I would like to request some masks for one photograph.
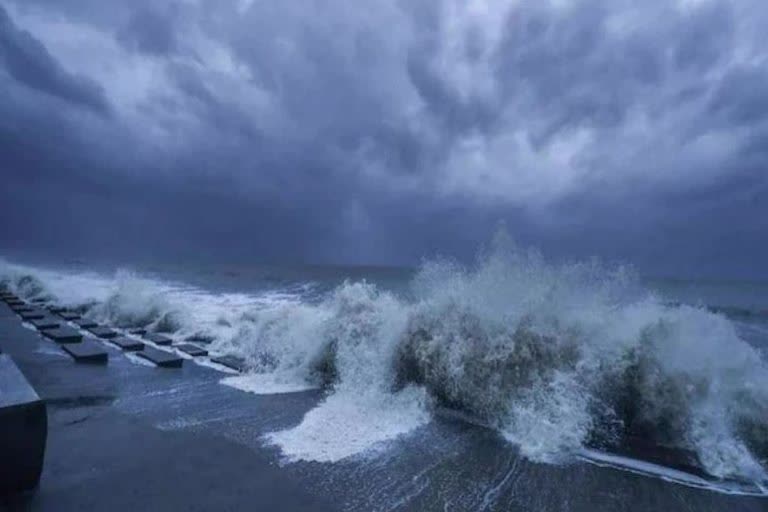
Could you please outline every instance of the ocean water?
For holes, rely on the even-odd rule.
[[[628,268],[603,266],[593,261],[554,265],[536,251],[518,247],[502,234],[468,266],[447,260],[429,261],[414,269],[289,266],[166,266],[95,270],[82,263],[47,266],[0,261],[0,280],[26,299],[41,297],[79,310],[98,321],[121,327],[144,327],[182,339],[193,337],[208,344],[212,352],[245,357],[250,371],[243,375],[222,376],[222,383],[256,394],[294,393],[316,388],[324,390],[323,398],[295,427],[266,434],[260,442],[278,448],[286,464],[302,461],[332,464],[360,455],[390,451],[399,441],[417,436],[436,418],[445,417],[494,433],[532,463],[564,467],[578,459],[724,492],[763,493],[768,484],[768,283],[641,278]]]

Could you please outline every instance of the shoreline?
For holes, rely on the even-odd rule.
[[[5,304],[0,304],[0,347],[14,359],[49,407],[49,447],[38,492],[6,504],[10,510],[246,510],[441,510],[451,502],[456,510],[490,510],[561,509],[567,502],[577,511],[614,510],[618,501],[625,510],[652,510],[661,504],[671,509],[694,503],[697,510],[765,510],[765,498],[728,495],[583,461],[559,466],[530,463],[493,432],[453,418],[439,417],[425,426],[378,449],[334,463],[284,462],[278,449],[263,444],[263,435],[294,426],[324,397],[320,390],[276,395],[255,395],[220,383],[231,374],[187,361],[181,369],[163,369],[136,363],[109,342],[101,343],[111,356],[106,367],[74,364],[55,344],[21,322]]]

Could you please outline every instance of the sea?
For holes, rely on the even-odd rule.
[[[330,475],[340,471],[357,482],[345,507],[351,510],[662,510],[737,510],[741,496],[751,504],[768,497],[768,282],[657,278],[640,275],[629,266],[605,265],[595,260],[553,263],[537,251],[498,239],[468,264],[446,259],[429,260],[414,268],[303,265],[221,264],[93,265],[80,260],[45,264],[0,259],[0,282],[26,299],[43,298],[115,327],[141,327],[205,345],[213,353],[243,357],[249,371],[239,375],[222,374],[221,383],[254,396],[313,393],[317,400],[299,422],[286,429],[262,433],[255,442],[275,450],[285,470]]]

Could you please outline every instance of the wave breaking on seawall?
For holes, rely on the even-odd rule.
[[[443,260],[425,263],[411,282],[411,296],[405,298],[366,282],[345,282],[319,299],[307,300],[304,287],[246,293],[211,293],[201,289],[118,271],[114,276],[48,270],[0,263],[0,279],[25,298],[45,297],[118,327],[144,327],[182,337],[196,336],[210,342],[211,351],[245,356],[254,379],[269,392],[324,387],[328,395],[297,427],[265,436],[267,441],[279,445],[288,460],[336,461],[371,449],[424,425],[437,410],[452,409],[479,424],[491,427],[533,461],[556,463],[572,461],[588,450],[619,451],[630,443],[664,447],[680,453],[715,478],[768,484],[768,365],[758,350],[738,337],[734,324],[724,316],[689,305],[670,305],[643,288],[630,270],[606,268],[594,262],[550,265],[536,251],[520,250],[502,232],[471,268]]]

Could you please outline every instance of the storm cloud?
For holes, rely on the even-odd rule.
[[[110,253],[138,257],[407,264],[438,252],[467,259],[503,219],[517,238],[559,259],[594,255],[634,263],[644,272],[765,277],[768,255],[768,50],[762,42],[768,7],[755,0],[626,0],[340,1],[275,2],[202,0],[110,2],[91,0],[0,0],[0,167],[3,173],[0,212],[5,220],[0,243],[5,250],[86,256]]]

